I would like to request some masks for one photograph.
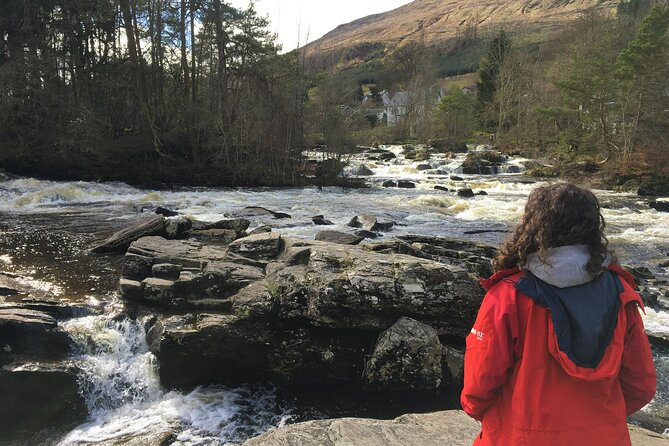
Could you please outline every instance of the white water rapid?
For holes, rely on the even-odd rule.
[[[209,445],[214,446],[236,443],[286,423],[290,418],[289,411],[280,407],[272,389],[247,387],[227,388],[214,386],[198,388],[189,393],[163,390],[159,383],[156,360],[146,344],[143,322],[126,318],[117,322],[108,314],[74,319],[61,324],[75,341],[79,350],[74,360],[81,370],[80,385],[91,415],[91,420],[75,429],[60,442],[59,446],[81,446],[113,439],[117,441],[160,435],[173,435],[177,446]]]

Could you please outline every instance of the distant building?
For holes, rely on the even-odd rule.
[[[386,122],[388,126],[395,126],[405,117],[410,106],[410,94],[405,91],[400,91],[391,96],[388,91],[385,90],[381,92],[381,97],[384,109],[380,120]]]
[[[424,94],[416,94],[406,91],[400,91],[391,96],[389,92],[385,90],[380,93],[383,106],[383,111],[378,116],[380,122],[385,122],[387,126],[395,126],[405,122],[403,121],[411,114],[411,119],[415,120],[417,114],[421,114],[426,108]],[[436,107],[444,93],[442,90],[436,91],[432,89],[427,91],[427,95],[430,99],[426,102],[433,102],[433,105],[428,105],[427,108]],[[407,123],[412,127],[414,123]]]

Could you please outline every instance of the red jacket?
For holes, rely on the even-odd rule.
[[[595,368],[578,367],[559,347],[550,310],[516,289],[515,285],[526,273],[518,269],[502,271],[482,283],[488,290],[466,344],[464,388],[460,399],[465,412],[482,423],[482,430],[474,442],[474,446],[546,446],[581,445],[624,446],[631,445],[626,418],[647,404],[655,394],[656,376],[649,344],[638,308],[644,305],[635,290],[632,275],[617,266],[610,266],[610,270],[616,273],[622,284],[617,322],[601,360]]]

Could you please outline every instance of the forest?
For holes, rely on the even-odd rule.
[[[562,176],[598,173],[607,186],[626,188],[647,187],[657,191],[669,189],[669,8],[665,1],[621,0],[614,15],[588,14],[541,42],[525,42],[521,30],[468,28],[447,47],[427,46],[418,38],[396,48],[373,54],[356,66],[311,70],[299,49],[283,54],[268,29],[268,21],[249,7],[241,11],[220,0],[123,0],[119,2],[94,0],[6,0],[0,6],[0,82],[4,98],[0,103],[0,166],[13,172],[54,178],[122,180],[130,182],[205,185],[294,185],[302,183],[301,152],[317,145],[339,155],[362,145],[418,143],[454,149],[466,143],[491,143],[504,151],[539,160],[528,173],[537,176]],[[403,116],[393,125],[383,120],[384,93],[389,97],[402,93]]]
[[[0,165],[13,172],[62,179],[116,179],[137,183],[174,183],[231,185],[258,184],[279,185],[295,183],[297,157],[295,150],[302,145],[303,98],[303,74],[296,54],[280,55],[265,18],[258,16],[250,4],[249,9],[239,10],[219,0],[9,0],[0,3],[0,136]]]

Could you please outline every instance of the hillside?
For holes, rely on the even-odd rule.
[[[321,38],[304,47],[307,62],[313,67],[324,68],[343,63],[350,66],[362,61],[372,54],[381,54],[394,49],[408,41],[423,40],[427,45],[453,49],[460,42],[483,37],[502,28],[512,33],[522,32],[523,43],[530,44],[543,41],[551,33],[590,10],[597,10],[606,14],[614,12],[618,1],[596,0],[416,0],[408,4],[384,13],[369,16],[339,26]]]

